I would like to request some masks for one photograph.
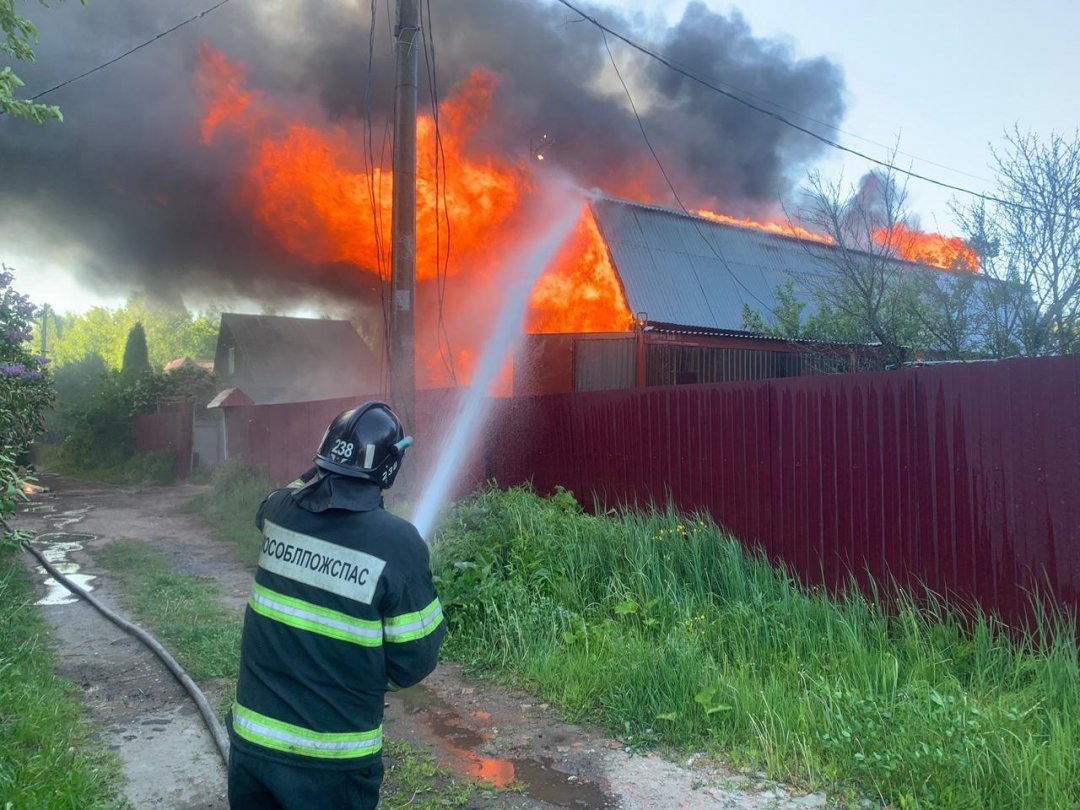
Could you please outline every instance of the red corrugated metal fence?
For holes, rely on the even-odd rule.
[[[189,476],[191,469],[193,438],[193,405],[191,401],[171,403],[169,410],[154,414],[138,416],[135,421],[135,438],[137,450],[142,453],[171,451],[176,459],[177,475],[182,478]]]
[[[790,565],[806,581],[837,585],[853,575],[863,582],[924,584],[941,593],[998,610],[1008,619],[1023,617],[1032,590],[1051,590],[1063,604],[1080,610],[1080,356],[915,368],[905,371],[524,398],[507,402],[491,432],[495,447],[488,473],[504,486],[531,480],[542,493],[564,485],[588,504],[595,495],[605,505],[671,500],[681,509],[705,509],[743,541]]]

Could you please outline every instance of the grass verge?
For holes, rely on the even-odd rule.
[[[791,576],[746,551],[707,519],[663,513],[586,515],[568,492],[543,500],[524,488],[484,492],[464,502],[443,521],[433,552],[437,581],[453,629],[447,652],[483,671],[514,679],[577,716],[589,716],[635,740],[709,749],[747,767],[811,788],[831,787],[905,808],[1080,807],[1080,675],[1074,625],[1062,616],[1045,616],[1035,632],[1011,639],[991,617],[966,620],[940,603],[903,599],[889,607],[854,590],[835,597],[801,588]]]
[[[0,807],[99,808],[120,808],[125,806],[119,792],[123,776],[116,756],[93,745],[76,687],[53,674],[55,659],[49,644],[47,627],[33,606],[33,590],[13,547],[0,544]]]

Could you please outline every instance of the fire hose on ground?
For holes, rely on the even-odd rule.
[[[144,630],[110,610],[83,588],[70,580],[61,573],[46,559],[42,553],[25,540],[23,545],[40,563],[52,577],[70,591],[87,602],[105,617],[125,631],[140,640],[163,662],[172,674],[191,696],[212,736],[214,743],[227,767],[229,755],[229,741],[227,733],[201,690],[160,643]]]

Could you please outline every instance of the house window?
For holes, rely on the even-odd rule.
[[[231,376],[235,373],[235,347],[229,347],[228,352],[228,375]]]

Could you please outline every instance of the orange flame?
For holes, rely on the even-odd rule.
[[[885,246],[901,258],[955,272],[980,273],[980,266],[978,255],[970,245],[959,237],[946,237],[941,234],[915,231],[901,224],[897,224],[890,228],[885,228],[875,231],[874,238],[879,245]]]
[[[584,332],[623,331],[630,328],[632,317],[616,273],[608,255],[607,248],[591,211],[586,210],[575,231],[563,246],[551,268],[539,279],[530,297],[531,318],[529,332]]]
[[[343,262],[369,272],[389,273],[392,171],[365,163],[362,133],[344,125],[299,120],[272,106],[266,97],[246,89],[244,69],[205,43],[200,47],[198,84],[207,101],[200,125],[200,140],[209,145],[224,137],[237,138],[246,151],[240,200],[282,248],[312,264]],[[435,178],[436,128],[431,116],[418,117],[416,269],[420,282],[432,280],[442,271],[462,279],[462,288],[446,321],[459,322],[451,338],[457,364],[467,369],[483,336],[477,333],[484,322],[491,292],[491,274],[531,222],[523,221],[524,202],[535,189],[528,164],[470,152],[469,139],[489,116],[496,78],[477,68],[440,108],[441,159],[446,161]],[[574,331],[625,328],[630,314],[595,223],[588,216],[537,286],[531,301],[529,331]],[[427,355],[419,365],[437,378],[440,366],[434,326],[440,318],[434,295],[418,290],[418,328],[432,326]],[[447,261],[447,231],[450,235],[450,257]]]
[[[312,263],[346,262],[370,271],[389,261],[392,172],[364,166],[360,134],[339,125],[320,128],[302,122],[288,121],[276,135],[253,131],[252,158],[247,174],[247,192],[256,217],[289,252]],[[462,132],[449,125],[441,133],[448,165],[436,200],[434,125],[430,117],[418,120],[417,227],[417,278],[422,280],[436,277],[437,245],[444,257],[448,227],[452,235],[454,256],[472,255],[491,244],[491,234],[504,230],[530,184],[522,169],[493,159],[471,160],[461,157]],[[476,108],[486,103],[493,83],[489,75],[476,70],[468,79],[460,98],[448,101],[444,110],[452,121],[473,122]],[[461,264],[451,261],[447,272],[456,272]]]
[[[941,234],[915,231],[897,223],[892,229],[878,229],[872,236],[879,245],[886,247],[899,258],[954,272],[978,273],[980,268],[977,254],[966,242],[958,237],[947,237]],[[836,243],[830,236],[808,230],[789,222],[764,222],[756,220],[739,218],[706,210],[696,210],[695,214],[709,220],[827,244]]]
[[[222,53],[214,49],[207,42],[202,42],[198,51],[199,69],[197,75],[197,85],[207,100],[206,110],[201,121],[200,140],[205,144],[210,144],[219,128],[225,125],[236,126],[240,124],[256,99],[256,95],[245,88],[246,73],[242,66],[232,62]]]
[[[693,212],[702,218],[721,223],[751,228],[775,234],[795,237],[801,239],[815,241],[827,244],[833,244],[833,239],[827,235],[814,232],[790,223],[765,222],[749,219],[738,218],[706,210],[697,210]]]
[[[389,277],[392,171],[366,159],[360,127],[291,114],[273,105],[266,95],[247,88],[244,68],[204,42],[199,49],[197,83],[207,105],[199,123],[199,139],[209,146],[227,138],[240,145],[243,161],[237,198],[283,249],[311,264],[344,263]],[[441,167],[436,177],[436,126],[430,115],[418,117],[417,207],[418,363],[430,386],[449,382],[444,365],[455,364],[459,382],[464,382],[475,359],[498,287],[492,275],[533,222],[526,221],[525,204],[537,188],[529,164],[473,150],[470,141],[489,116],[497,78],[476,68],[440,107]],[[527,329],[533,332],[624,331],[633,319],[594,217],[587,210],[576,230],[532,291]],[[904,230],[891,238],[898,256],[948,269],[979,271],[975,254],[962,240]],[[694,213],[710,220],[828,244],[831,238],[791,224],[763,222],[701,210]],[[457,277],[447,289],[444,312],[431,282],[442,273]],[[445,361],[438,348],[444,326],[454,355]],[[650,196],[643,187],[623,190],[645,200]]]

